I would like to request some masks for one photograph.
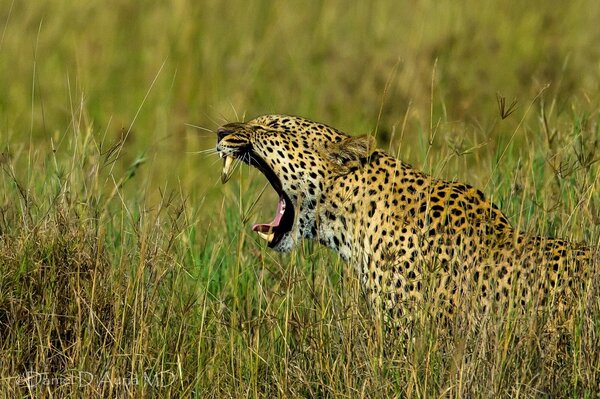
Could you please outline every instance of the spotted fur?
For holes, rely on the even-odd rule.
[[[485,197],[484,193],[466,184],[435,179],[376,148],[370,136],[351,137],[331,127],[301,118],[279,115],[265,115],[248,122],[225,125],[219,131],[218,151],[223,155],[239,156],[242,147],[252,151],[244,156],[261,158],[275,174],[294,207],[294,224],[273,247],[280,251],[288,251],[302,238],[314,239],[334,250],[355,268],[374,307],[396,317],[401,316],[412,305],[427,302],[449,315],[459,308],[475,306],[485,311],[500,304],[525,307],[553,304],[560,308],[568,304],[591,278],[592,264],[597,266],[597,253],[588,247],[559,239],[536,237],[517,232],[499,209]]]

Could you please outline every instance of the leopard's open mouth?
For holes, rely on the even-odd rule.
[[[294,208],[292,202],[289,197],[284,191],[280,180],[275,173],[262,158],[249,149],[247,149],[232,155],[226,155],[220,154],[223,159],[223,167],[221,179],[224,184],[229,179],[233,170],[234,159],[239,159],[245,163],[258,169],[267,179],[279,197],[275,216],[272,222],[264,224],[254,224],[252,230],[258,233],[259,236],[267,241],[268,246],[272,248],[276,246],[286,234],[292,229],[294,221]]]

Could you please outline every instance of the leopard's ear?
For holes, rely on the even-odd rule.
[[[333,165],[338,172],[343,174],[348,172],[352,168],[362,166],[367,160],[370,155],[374,152],[376,143],[373,137],[369,135],[363,135],[365,136],[353,137],[348,137],[339,142],[328,144],[325,149],[325,156]]]

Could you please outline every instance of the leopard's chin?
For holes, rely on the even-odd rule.
[[[273,244],[269,243],[268,246],[272,249],[278,252],[290,252],[295,245],[295,241],[293,238],[293,233],[290,231],[279,236],[279,238],[277,242]]]

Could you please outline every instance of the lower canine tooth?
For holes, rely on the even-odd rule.
[[[235,159],[231,156],[225,156],[224,162],[224,166],[222,171],[221,178],[222,183],[226,183],[229,179],[231,176],[231,167],[233,163],[233,159]]]
[[[266,243],[270,243],[272,240],[274,236],[274,233],[269,233],[257,232],[261,238],[262,238],[268,242]]]

